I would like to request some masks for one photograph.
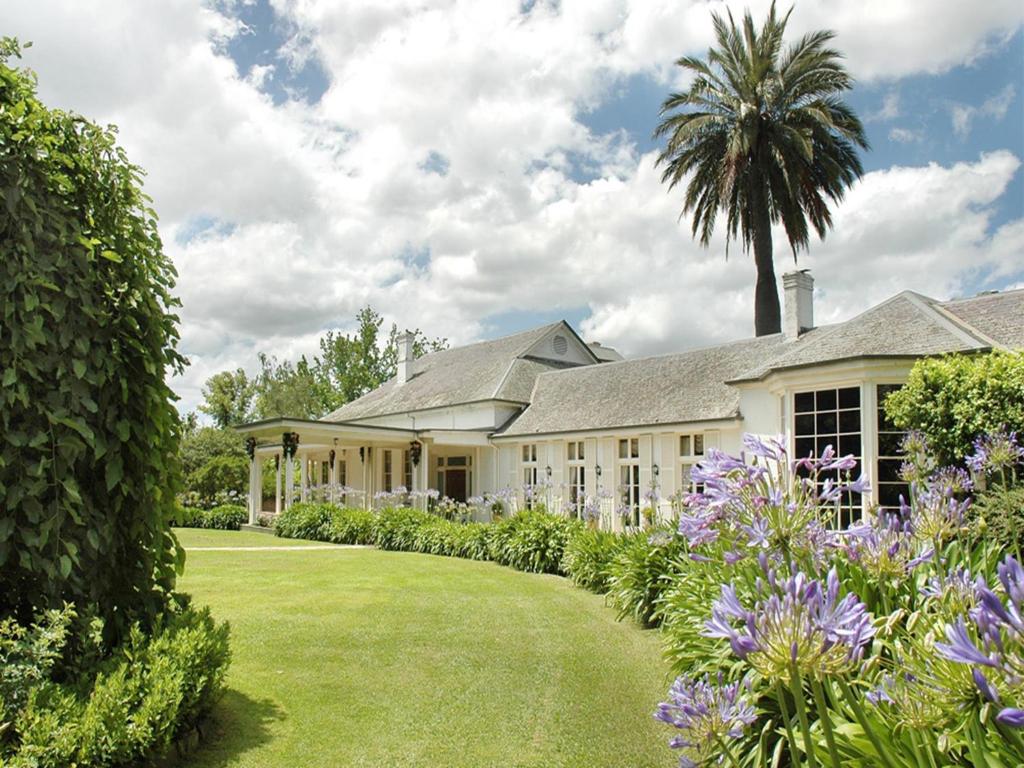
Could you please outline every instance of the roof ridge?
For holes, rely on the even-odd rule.
[[[993,340],[950,312],[938,306],[939,302],[935,300],[912,291],[907,291],[912,304],[921,311],[932,315],[935,321],[963,341],[972,344],[976,344],[980,342],[989,346],[997,346]]]

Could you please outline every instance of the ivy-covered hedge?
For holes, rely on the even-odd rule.
[[[999,351],[981,355],[954,355],[917,361],[903,388],[889,395],[885,403],[886,414],[899,428],[917,430],[927,436],[930,449],[938,465],[961,464],[965,457],[973,453],[973,443],[979,436],[1012,430],[1024,434],[1024,352]]]
[[[4,202],[0,225],[0,495],[0,614],[28,623],[38,611],[70,601],[104,619],[108,642],[121,638],[137,619],[150,623],[165,609],[182,557],[168,528],[181,478],[177,460],[180,424],[168,380],[184,366],[177,348],[173,265],[163,252],[155,215],[141,189],[142,170],[128,161],[111,128],[102,128],[77,115],[47,108],[36,97],[34,75],[6,63],[19,52],[15,42],[3,39],[0,43],[0,185]]]

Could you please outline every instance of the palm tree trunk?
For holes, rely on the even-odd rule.
[[[754,227],[754,257],[757,273],[755,293],[755,335],[759,337],[779,333],[781,329],[781,316],[776,277],[774,271],[771,220],[763,185],[755,182],[752,191],[752,212]]]

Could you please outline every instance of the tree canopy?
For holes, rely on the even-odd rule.
[[[688,90],[670,94],[661,105],[662,118],[654,136],[668,140],[657,162],[665,167],[661,179],[671,187],[687,182],[681,216],[692,215],[692,233],[707,248],[720,213],[724,215],[728,242],[739,237],[746,251],[753,247],[757,276],[755,295],[755,329],[758,336],[780,332],[781,318],[772,251],[772,226],[781,222],[794,254],[808,247],[811,228],[823,239],[833,222],[828,203],[842,200],[846,188],[864,173],[857,150],[869,146],[860,120],[840,96],[852,87],[852,79],[841,63],[841,54],[828,46],[835,35],[830,31],[811,32],[784,49],[783,40],[791,11],[779,18],[773,3],[760,31],[748,10],[738,27],[730,12],[726,18],[712,13],[716,42],[704,59],[686,56],[675,62],[693,78]]]

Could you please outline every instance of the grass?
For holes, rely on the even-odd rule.
[[[341,548],[309,551],[192,551],[179,586],[231,624],[234,659],[228,680],[229,690],[207,727],[203,745],[181,762],[190,768],[308,766],[633,766],[668,766],[675,762],[666,745],[670,734],[650,716],[669,684],[657,635],[616,621],[602,599],[553,576],[524,574],[492,564],[424,555]],[[185,546],[249,546],[241,533],[179,530]]]
[[[315,542],[297,539],[283,539],[271,534],[267,534],[248,531],[226,531],[192,528],[174,528],[175,534],[187,548],[196,547],[281,547],[304,546],[324,546],[323,542]]]

